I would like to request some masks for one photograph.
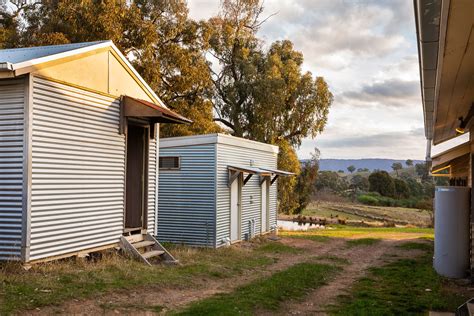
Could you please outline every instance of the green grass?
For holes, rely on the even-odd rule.
[[[285,245],[279,242],[267,242],[257,248],[257,251],[265,253],[282,254],[288,253],[290,254],[294,254],[302,252],[302,251],[303,250],[286,245]]]
[[[407,250],[423,250],[428,251],[432,249],[432,245],[428,244],[429,243],[411,242],[407,242],[397,246],[397,248],[399,248]]]
[[[283,231],[279,232],[280,236],[295,238],[303,238],[318,241],[326,241],[330,238],[365,238],[388,239],[419,238],[434,239],[434,230],[430,228],[393,227],[357,227],[341,225],[328,225],[326,229],[319,229],[304,231]]]
[[[281,231],[280,233],[279,231],[279,236],[291,238],[302,239],[307,239],[318,242],[328,242],[330,239],[330,237],[313,234],[309,232],[301,231]]]
[[[254,315],[260,311],[272,311],[277,310],[282,302],[289,299],[294,300],[302,297],[307,294],[308,290],[317,288],[323,285],[335,275],[339,268],[333,265],[320,264],[316,263],[299,263],[283,271],[275,273],[269,277],[255,281],[251,283],[238,288],[234,292],[216,295],[210,298],[202,300],[192,304],[185,309],[175,314],[180,315]]]
[[[275,262],[279,258],[271,252],[277,248],[281,252],[289,253],[291,247],[271,243],[272,247],[264,243],[248,248],[241,247],[229,247],[217,249],[200,249],[175,246],[171,248],[171,252],[180,260],[182,266],[168,266],[158,265],[149,267],[138,262],[121,257],[113,252],[107,254],[101,259],[96,262],[83,262],[72,259],[35,265],[28,271],[23,270],[19,264],[11,263],[0,265],[0,315],[6,315],[26,309],[31,309],[48,305],[57,305],[67,300],[85,298],[119,289],[128,289],[149,285],[191,287],[194,278],[225,278],[241,274],[245,271],[261,268]]]
[[[375,221],[374,217],[378,218],[382,218],[388,221],[399,221],[406,222],[412,225],[419,226],[427,226],[431,224],[430,213],[425,210],[398,207],[370,206],[362,204],[343,202],[337,202],[319,201],[311,204],[303,211],[302,215],[308,216],[327,217],[338,215],[339,218],[344,218],[348,220],[371,221]]]
[[[436,274],[432,267],[432,253],[430,249],[422,257],[415,259],[400,259],[380,267],[370,269],[368,276],[357,281],[351,290],[350,295],[340,296],[336,305],[332,306],[330,312],[335,315],[426,315],[429,310],[442,311],[452,311],[468,298],[457,296],[443,288],[444,279]]]
[[[328,226],[338,231],[361,232],[375,232],[373,231],[382,232],[386,232],[407,233],[411,233],[430,234],[434,234],[434,228],[407,227],[358,227],[354,226],[336,225],[330,225]]]
[[[358,239],[347,240],[345,244],[349,247],[366,246],[368,246],[376,244],[380,242],[380,239],[370,238],[362,238]]]
[[[328,209],[326,209],[323,207],[311,206],[313,207],[303,210],[303,211],[301,215],[305,216],[309,216],[325,218],[331,218],[331,215],[333,216],[332,218],[336,218],[336,215],[338,219],[355,220],[367,220],[367,218],[365,217],[347,213],[340,211]]]

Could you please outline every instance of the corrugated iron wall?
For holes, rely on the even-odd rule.
[[[159,170],[158,231],[158,239],[162,241],[189,244],[199,246],[214,246],[215,236],[215,143],[205,145],[187,146],[168,148],[160,148],[160,156],[180,156],[181,170]]]
[[[277,154],[275,153],[243,147],[238,147],[219,143],[217,147],[217,225],[216,243],[218,247],[224,244],[224,239],[230,236],[230,191],[227,185],[228,179],[228,165],[235,165],[250,166],[250,161],[254,161],[254,166],[259,167],[277,168]],[[255,221],[255,233],[260,235],[261,229],[261,189],[259,176],[253,176],[242,189],[241,210],[242,208],[241,238],[244,239],[245,234],[250,233],[250,228],[249,221]],[[270,215],[269,218],[269,227],[276,225],[277,198],[277,181],[270,187],[269,204]]]
[[[19,259],[21,255],[22,225],[23,201],[22,203],[23,191],[24,128],[25,94],[25,84],[23,79],[17,79],[13,80],[1,80],[0,83],[0,259]]]
[[[52,256],[113,243],[117,242],[123,231],[125,168],[125,137],[119,134],[119,100],[62,84],[35,77],[33,85],[32,173],[31,212],[31,239],[30,260]]]
[[[157,177],[156,176],[156,165],[157,167],[156,160],[157,154],[156,139],[149,139],[149,151],[148,158],[149,156],[148,177],[148,198],[147,213],[148,211],[147,218],[147,229],[148,233],[154,235],[155,229],[155,220],[156,208],[157,206],[155,202]]]

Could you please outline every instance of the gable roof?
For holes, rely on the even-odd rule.
[[[34,47],[22,48],[4,49],[0,50],[0,62],[3,63],[19,64],[27,61],[44,57],[58,54],[86,47],[108,42],[110,41],[98,41],[94,42],[89,42],[69,44],[59,45],[42,46]]]
[[[153,90],[133,67],[127,59],[113,43],[111,40],[105,41],[88,42],[60,45],[42,46],[26,48],[0,49],[0,72],[13,72],[15,76],[31,72],[32,66],[36,66],[40,64],[57,60],[101,49],[110,48],[130,72],[133,77],[138,81],[155,101],[162,107],[167,108],[165,104],[160,99]]]

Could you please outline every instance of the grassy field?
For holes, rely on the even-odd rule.
[[[425,228],[371,228],[334,225],[326,229],[296,232],[281,232],[282,241],[278,242],[261,239],[215,250],[172,246],[171,251],[182,263],[178,266],[146,266],[113,253],[108,253],[92,261],[66,260],[33,266],[31,270],[25,271],[18,264],[8,263],[0,266],[0,315],[19,313],[29,309],[40,308],[44,314],[73,313],[78,310],[63,309],[65,302],[78,301],[79,311],[84,305],[97,307],[89,313],[121,313],[130,314],[141,312],[177,315],[231,315],[286,314],[292,312],[311,313],[304,309],[313,304],[312,293],[319,295],[329,287],[341,289],[333,296],[332,305],[325,305],[327,301],[316,303],[323,305],[316,307],[335,315],[389,315],[426,314],[428,310],[451,311],[468,297],[474,294],[438,276],[432,268],[433,242],[433,230]],[[175,300],[185,297],[192,298],[197,285],[200,291],[210,294],[180,304],[169,305],[169,301],[156,301],[162,290],[171,291]],[[131,296],[127,293],[140,293],[152,291],[151,300],[143,301],[140,295]],[[359,269],[361,274],[356,274],[349,285],[339,286],[334,284],[342,282]],[[366,261],[372,255],[371,262]]]
[[[302,215],[327,218],[336,217],[348,220],[354,220],[377,221],[373,218],[383,219],[387,221],[393,221],[418,226],[427,226],[431,224],[430,214],[428,211],[408,208],[370,206],[354,203],[330,202],[321,201],[312,203],[303,211]]]
[[[414,249],[423,250],[424,254],[420,257],[412,259],[401,259],[384,265],[380,267],[374,267],[369,270],[368,276],[360,279],[355,283],[348,294],[340,296],[337,304],[331,308],[331,314],[338,315],[426,315],[428,310],[441,311],[454,311],[456,307],[468,299],[468,297],[448,290],[444,279],[435,273],[432,267],[432,246],[425,243],[410,242],[400,246],[400,248],[410,250]]]
[[[417,238],[434,239],[434,230],[430,228],[391,227],[369,228],[371,227],[356,227],[340,225],[330,225],[325,229],[315,229],[307,231],[288,231],[280,232],[281,236],[297,238],[307,238],[323,242],[329,240],[329,238],[363,239],[412,239]]]
[[[336,265],[331,265],[307,262],[305,263],[298,263],[283,271],[278,272],[267,278],[261,279],[244,286],[237,288],[234,292],[214,296],[190,305],[184,310],[175,314],[178,315],[257,315],[263,311],[277,311],[282,303],[288,300],[294,300],[300,298],[306,294],[309,290],[317,288],[325,284],[333,278],[339,269]]]
[[[218,279],[228,278],[239,274],[245,271],[269,265],[275,262],[275,255],[281,253],[293,254],[299,250],[282,244],[264,242],[253,247],[246,248],[238,247],[222,248],[217,250],[182,247],[174,247],[170,249],[181,262],[181,266],[167,266],[159,265],[150,267],[133,260],[121,257],[115,253],[108,253],[96,262],[85,262],[72,259],[36,265],[30,271],[25,271],[17,263],[8,263],[0,266],[0,315],[6,315],[18,310],[35,308],[53,304],[58,304],[67,300],[84,298],[119,289],[128,289],[140,286],[152,285],[181,286],[186,287],[196,278],[208,277]]]

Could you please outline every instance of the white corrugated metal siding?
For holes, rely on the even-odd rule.
[[[230,236],[230,191],[227,185],[228,181],[228,166],[233,165],[250,166],[250,161],[254,161],[254,166],[259,167],[277,168],[277,154],[272,152],[237,146],[219,143],[217,147],[217,225],[216,242],[217,246],[223,245],[225,238]],[[249,221],[255,220],[255,233],[259,234],[261,230],[261,193],[260,180],[259,176],[254,175],[242,189],[242,194],[241,207],[242,211],[241,216],[242,220],[241,225],[241,239],[250,232],[250,228]],[[269,227],[276,225],[277,211],[277,181],[270,186],[269,205]]]
[[[117,242],[123,231],[125,168],[125,137],[119,134],[119,100],[117,99],[35,77],[33,85],[32,171],[31,206],[31,237],[30,260],[42,258],[100,246]]]
[[[0,259],[19,259],[21,255],[22,227],[22,220],[23,204],[22,200],[23,190],[24,127],[25,97],[25,80],[21,79],[5,80],[0,81]]]
[[[181,170],[159,170],[158,227],[158,239],[162,241],[189,244],[199,246],[214,246],[215,236],[215,144],[205,144],[201,145],[164,148],[160,148],[160,156],[180,156]]]
[[[147,221],[147,232],[154,235],[156,208],[155,200],[156,190],[156,181],[157,183],[156,170],[157,165],[156,162],[157,153],[156,140],[154,139],[150,139],[149,144],[149,164],[148,169],[149,167],[148,174],[148,190]]]

